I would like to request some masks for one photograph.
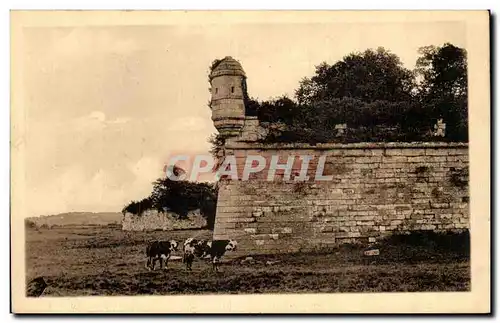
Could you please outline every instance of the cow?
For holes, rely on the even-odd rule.
[[[177,251],[178,247],[178,243],[174,240],[168,240],[170,241],[162,240],[155,240],[149,242],[146,248],[147,261],[145,265],[146,269],[151,270],[155,270],[155,265],[157,260],[161,261],[160,262],[160,269],[168,269],[168,261],[171,255],[171,253]],[[163,261],[165,261],[165,267],[163,267]]]
[[[210,258],[212,259],[213,269],[213,270],[217,272],[218,270],[219,264],[222,257],[225,253],[227,251],[235,251],[237,246],[237,241],[232,239],[230,240],[216,240],[212,241],[209,251]]]
[[[209,246],[211,246],[211,242],[203,240],[199,240],[194,238],[187,238],[184,243],[183,261],[186,265],[186,270],[192,270],[192,264],[196,256],[197,258],[203,258],[207,255],[209,250]]]

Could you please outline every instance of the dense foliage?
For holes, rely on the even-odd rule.
[[[189,212],[194,210],[199,209],[201,214],[206,218],[208,227],[213,228],[216,210],[217,192],[217,188],[215,184],[193,182],[182,180],[175,181],[168,178],[159,178],[153,184],[153,189],[150,196],[139,201],[133,201],[123,208],[122,213],[128,212],[140,216],[147,210],[156,210],[161,213],[166,211],[176,213],[179,219],[185,219]]]
[[[318,65],[314,76],[310,78],[304,78],[296,91],[296,98],[299,103],[309,105],[319,102],[348,97],[357,99],[364,102],[384,101],[391,102],[398,102],[411,100],[414,85],[412,72],[404,67],[398,57],[382,48],[378,48],[376,51],[369,49],[361,53],[351,53],[335,64],[329,65],[325,62]]]
[[[465,50],[446,43],[442,47],[429,46],[420,48],[415,70],[406,69],[397,56],[382,48],[347,55],[342,60],[330,65],[324,62],[317,66],[314,76],[302,79],[293,99],[284,96],[271,100],[260,102],[246,96],[246,115],[258,116],[262,125],[269,130],[264,142],[307,142],[311,143],[330,142],[438,141],[468,141],[467,92],[467,67]],[[446,125],[446,137],[436,137],[432,135],[437,119],[442,119]],[[336,125],[346,124],[346,130],[342,133],[337,132]],[[213,148],[221,142],[213,141]]]
[[[422,78],[422,82],[419,85],[419,105],[425,108],[429,118],[443,118],[447,125],[447,135],[450,140],[459,141],[468,141],[468,96],[467,67],[466,50],[447,44],[441,47],[430,46],[424,47],[419,50],[420,56],[417,61],[416,68],[416,74]]]

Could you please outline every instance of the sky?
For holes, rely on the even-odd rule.
[[[315,66],[324,61],[333,64],[348,53],[382,46],[399,56],[406,67],[413,68],[421,46],[440,45],[446,42],[465,48],[465,26],[461,22],[382,23],[254,24],[225,24],[77,27],[28,27],[23,30],[23,89],[26,135],[26,197],[28,208],[26,217],[76,211],[120,211],[126,203],[150,195],[153,181],[162,176],[162,169],[169,155],[175,153],[208,153],[210,146],[206,139],[215,131],[207,103],[210,99],[208,77],[208,68],[213,59],[231,56],[240,61],[248,77],[247,82],[250,96],[263,100],[286,94],[292,96],[301,78],[313,75]]]

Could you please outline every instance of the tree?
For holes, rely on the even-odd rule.
[[[265,101],[259,104],[257,112],[258,119],[262,122],[279,123],[283,123],[289,125],[297,121],[296,116],[300,113],[300,109],[298,105],[291,99],[284,95],[274,100]]]
[[[225,141],[224,137],[219,134],[215,133],[210,135],[207,141],[211,144],[210,154],[216,159],[218,159],[220,151],[222,150],[224,145]]]
[[[383,141],[388,139],[399,140],[401,129],[394,134],[381,128],[400,128],[406,112],[412,109],[414,102],[415,79],[413,72],[403,67],[402,63],[396,55],[380,47],[376,50],[369,49],[359,53],[351,53],[331,66],[325,62],[316,66],[315,76],[308,78],[303,78],[295,92],[296,102],[286,97],[260,104],[257,114],[261,122],[279,123],[283,126],[271,128],[266,139],[267,142],[283,141],[288,142],[299,141],[312,143],[325,142]],[[339,137],[335,128],[339,124],[345,124],[352,129]]]
[[[244,89],[244,95],[245,115],[248,116],[258,116],[258,112],[260,108],[260,103],[254,98],[248,96],[246,89]]]
[[[264,142],[306,142],[312,144],[322,142],[429,141],[439,140],[460,141],[467,140],[467,79],[465,51],[448,43],[440,47],[427,46],[421,49],[416,69],[412,71],[404,67],[399,57],[381,47],[375,50],[370,49],[346,55],[343,59],[331,65],[324,62],[316,66],[315,75],[309,78],[303,78],[295,92],[295,100],[284,96],[271,100],[261,102],[249,97],[244,86],[246,116],[257,116],[262,126],[268,129]],[[432,137],[431,131],[438,118],[443,118],[446,125],[446,137]],[[224,144],[222,138],[212,137],[212,155],[220,152]],[[339,134],[336,128],[340,124],[347,124],[347,129]]]
[[[420,79],[419,89],[419,96],[422,106],[426,111],[430,117],[434,119],[443,118],[446,125],[446,137],[455,140],[468,140],[468,125],[467,54],[465,49],[460,48],[446,42],[442,47],[430,46],[423,47],[419,49],[420,56],[417,61],[416,68],[416,73]]]
[[[215,217],[217,201],[217,195],[218,189],[216,184],[191,182],[183,180],[172,180],[168,178],[158,178],[153,184],[153,190],[149,197],[145,198],[138,202],[133,201],[123,208],[122,213],[128,212],[140,216],[145,210],[156,210],[159,212],[169,211],[177,214],[179,219],[186,218],[189,212],[194,210],[199,209],[201,214],[207,219],[207,227],[212,228],[215,221]]]
[[[409,101],[412,97],[412,92],[415,86],[414,74],[409,70],[403,67],[402,63],[398,57],[380,46],[376,51],[369,49],[361,53],[351,53],[333,65],[324,62],[317,66],[314,77],[302,79],[295,93],[298,103],[308,105],[323,101],[329,101],[333,99],[341,99],[346,97],[358,99],[364,102],[383,101],[394,102]]]
[[[152,199],[149,197],[143,199],[139,201],[132,201],[122,209],[122,213],[131,213],[140,216],[146,211],[152,209],[153,207]]]

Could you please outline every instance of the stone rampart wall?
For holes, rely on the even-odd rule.
[[[220,183],[214,239],[236,238],[239,243],[237,255],[274,253],[304,251],[337,245],[341,243],[359,241],[373,242],[379,237],[395,232],[406,232],[414,230],[461,230],[469,227],[468,156],[468,145],[453,143],[422,143],[328,144],[313,146],[301,144],[279,145],[265,145],[253,143],[234,142],[225,146],[226,156],[235,155],[240,180],[242,175],[243,166],[248,155],[260,155],[266,159],[267,165],[264,171],[251,175],[248,181],[223,179]],[[277,169],[273,180],[269,181],[267,177],[271,158],[276,155],[280,157],[279,164],[285,164],[289,156],[313,155],[308,168],[309,181],[294,181],[294,177],[301,173],[301,161],[297,157],[292,170],[290,180],[283,180],[284,170]],[[329,180],[321,181],[315,180],[316,165],[321,156],[326,156],[323,176],[332,176]]]

